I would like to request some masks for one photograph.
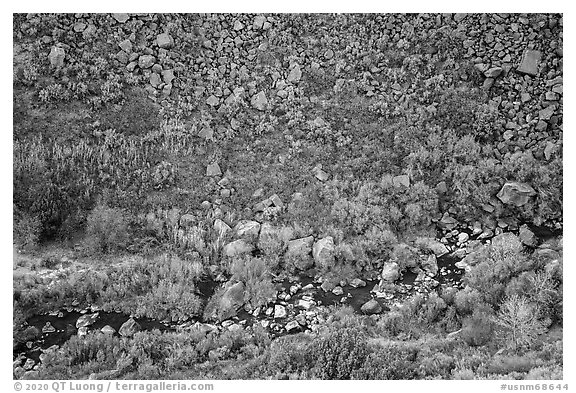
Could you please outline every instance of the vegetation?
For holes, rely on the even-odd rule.
[[[562,379],[563,272],[562,267],[563,173],[562,16],[553,14],[413,14],[149,15],[71,14],[14,14],[13,141],[14,347],[30,349],[41,332],[27,324],[31,318],[65,309],[98,309],[173,323],[170,331],[140,331],[131,338],[91,331],[44,352],[41,364],[29,371],[15,361],[15,377],[37,379]],[[350,283],[357,278],[367,281],[366,294],[374,287],[385,309],[371,316],[347,306]],[[527,48],[541,52],[536,74],[519,70]],[[528,190],[507,203],[498,193],[511,181]],[[399,277],[393,283],[383,278],[383,268],[391,267]],[[301,289],[303,279],[314,281],[316,291]],[[423,266],[445,263],[433,274]],[[319,305],[322,296],[340,307]],[[244,235],[237,230],[248,221],[253,221]],[[452,264],[461,258],[466,273]],[[553,235],[535,236],[536,229]],[[453,285],[447,281],[462,272]]]

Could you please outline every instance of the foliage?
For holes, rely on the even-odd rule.
[[[128,228],[127,221],[122,211],[118,209],[108,207],[102,204],[98,204],[87,217],[87,244],[92,251],[98,253],[108,253],[123,249],[126,245],[128,238]]]
[[[537,306],[530,304],[527,298],[516,295],[512,295],[504,300],[493,322],[503,329],[499,332],[501,341],[514,350],[531,345],[535,341],[537,337],[545,331],[544,325],[538,318],[538,310]]]

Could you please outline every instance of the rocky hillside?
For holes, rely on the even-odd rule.
[[[487,339],[502,325],[477,322],[502,317],[498,312],[513,303],[529,307],[547,332],[562,326],[561,305],[552,307],[551,299],[561,299],[562,222],[563,50],[563,17],[551,14],[14,14],[14,203],[15,247],[35,257],[17,265],[37,281],[24,278],[15,284],[15,330],[21,333],[31,315],[99,309],[187,326],[212,323],[222,335],[233,325],[253,338],[252,324],[276,336],[303,331],[321,336],[341,321],[327,305],[351,305],[354,312],[378,325],[378,332],[361,330],[372,340],[383,334],[409,342],[421,339],[426,332],[441,337],[462,328],[465,345],[482,347],[487,358],[504,347]],[[509,374],[544,367],[555,376],[557,364],[532,362],[529,366],[464,366],[412,377]],[[519,356],[518,351],[539,351],[532,336],[502,355]],[[554,294],[543,300],[530,291],[537,280]],[[215,361],[228,358],[214,347],[197,356]],[[373,365],[352,365],[364,378],[376,377]],[[251,376],[288,374],[288,369],[252,372]],[[294,375],[307,378],[307,367],[293,366]],[[354,377],[351,373],[318,374],[313,377]],[[271,355],[268,343],[262,346],[260,361]],[[198,376],[226,376],[201,369]],[[47,246],[60,248],[56,256],[47,254]],[[281,350],[298,352],[298,342]],[[201,289],[208,281],[213,289],[207,295]]]

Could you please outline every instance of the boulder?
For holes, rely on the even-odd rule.
[[[174,44],[174,40],[170,34],[166,33],[162,33],[157,36],[156,41],[157,45],[161,48],[166,49],[170,49]]]
[[[400,176],[396,176],[392,179],[394,187],[404,187],[408,188],[410,185],[410,180],[408,175],[398,175]]]
[[[142,69],[147,69],[152,67],[155,63],[156,59],[154,56],[150,55],[140,55],[138,59],[138,66]]]
[[[245,287],[243,282],[238,282],[233,284],[227,283],[223,294],[215,311],[219,314],[219,320],[222,321],[230,318],[236,315],[238,311],[244,304]]]
[[[302,76],[302,72],[299,65],[298,64],[294,64],[291,68],[288,75],[287,80],[287,81],[291,83],[295,83],[299,82]]]
[[[521,60],[520,65],[516,70],[521,73],[526,74],[533,76],[537,76],[539,64],[542,56],[541,52],[537,50],[532,50],[526,49],[523,54]]]
[[[126,337],[132,337],[133,335],[141,330],[141,325],[137,322],[131,317],[131,318],[121,325],[118,332],[121,336]]]
[[[341,286],[337,286],[332,289],[332,293],[337,296],[340,296],[344,294],[344,291],[342,287]]]
[[[532,247],[536,247],[538,242],[537,238],[535,235],[529,228],[526,224],[525,224],[520,227],[519,232],[519,238],[522,243],[527,246]]]
[[[100,313],[95,313],[93,314],[87,314],[80,316],[76,322],[76,328],[78,329],[82,327],[86,327],[91,325],[95,323],[98,318],[99,314]]]
[[[394,262],[386,262],[383,267],[382,271],[381,276],[383,280],[389,282],[393,282],[397,280],[400,276],[400,269],[398,264]]]
[[[366,282],[359,278],[355,278],[350,282],[350,286],[354,287],[355,288],[365,287],[366,286]]]
[[[266,95],[264,91],[260,91],[258,94],[254,95],[251,99],[251,106],[258,110],[263,111],[265,110],[268,104],[268,101]]]
[[[128,21],[130,17],[129,14],[125,13],[113,13],[112,16],[117,22],[122,24]]]
[[[362,305],[361,310],[364,314],[372,315],[373,314],[377,314],[381,313],[383,309],[382,308],[378,301],[374,299],[369,300],[369,301]]]
[[[428,276],[433,277],[437,275],[438,273],[438,266],[436,256],[432,254],[428,256],[428,257],[425,261],[421,263],[421,268],[425,271]]]
[[[227,257],[232,258],[239,256],[243,254],[251,253],[256,248],[252,244],[243,239],[239,239],[227,244],[223,248],[223,255]]]
[[[292,240],[289,241],[285,257],[293,260],[294,265],[301,270],[307,270],[313,267],[314,261],[311,256],[312,246],[314,240],[313,236],[308,236],[308,237]]]
[[[88,333],[88,327],[86,326],[82,327],[80,327],[77,331],[77,336],[80,337],[85,337]]]
[[[125,52],[129,54],[130,53],[132,52],[132,43],[129,39],[125,39],[119,43],[119,47]]]
[[[48,321],[47,321],[45,325],[42,328],[42,333],[52,333],[56,331],[55,327]]]
[[[289,227],[278,227],[274,226],[267,222],[261,225],[258,243],[258,249],[265,251],[271,247],[275,250],[284,247],[293,235],[293,229]]]
[[[235,232],[238,237],[247,238],[257,238],[260,232],[261,224],[255,221],[243,220],[236,225],[234,229]]]
[[[101,332],[105,334],[113,335],[117,331],[114,328],[109,325],[107,325],[102,328],[101,327]]]
[[[433,252],[436,257],[442,256],[448,253],[449,251],[446,246],[442,243],[432,238],[419,238],[415,241],[417,245],[424,250]]]
[[[287,332],[289,332],[300,328],[300,323],[299,325],[298,321],[294,320],[286,324],[285,328]]]
[[[215,162],[208,165],[206,171],[206,176],[212,177],[213,176],[221,176],[222,174],[222,172],[218,163],[216,162]]]
[[[214,221],[213,228],[217,233],[224,235],[230,231],[232,229],[224,221],[220,219],[217,219]]]
[[[529,185],[524,183],[512,182],[507,182],[498,193],[497,196],[503,203],[520,207],[526,204],[530,199],[532,197],[536,195],[536,191]]]
[[[284,306],[280,305],[275,305],[274,308],[274,318],[282,318],[286,317],[287,314],[286,309]]]
[[[317,266],[324,267],[332,266],[335,261],[334,249],[335,250],[333,239],[330,235],[326,237],[321,239],[314,243],[312,251],[314,260]]]
[[[59,68],[63,67],[64,63],[65,56],[65,52],[64,48],[53,46],[48,56],[51,66],[55,68]]]

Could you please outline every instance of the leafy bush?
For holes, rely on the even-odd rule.
[[[92,251],[98,253],[102,252],[107,253],[125,248],[128,240],[128,223],[123,211],[116,208],[110,208],[102,204],[98,204],[87,217],[87,244]]]
[[[328,379],[351,379],[355,371],[361,368],[365,361],[368,354],[368,348],[366,338],[362,332],[352,328],[344,328],[331,332],[326,336],[319,338],[310,345],[307,355],[313,378]]]
[[[42,229],[42,223],[38,216],[32,216],[25,213],[20,215],[20,217],[16,217],[16,213],[15,211],[14,224],[14,242],[19,248],[30,249],[36,247],[39,241]]]

